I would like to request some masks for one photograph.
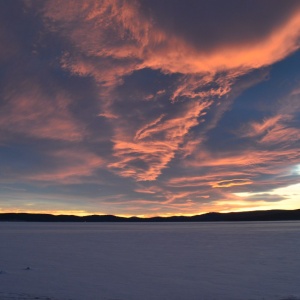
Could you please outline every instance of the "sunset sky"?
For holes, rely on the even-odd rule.
[[[300,0],[254,0],[250,1],[230,0],[66,0],[0,1],[0,212],[37,212],[61,214],[112,214],[126,216],[191,215],[214,211],[234,211],[264,209],[295,209],[300,207]]]

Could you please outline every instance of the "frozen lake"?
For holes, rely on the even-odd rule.
[[[102,300],[267,300],[300,299],[300,222],[257,222],[223,223],[49,223],[9,223],[1,222],[0,230],[0,299]]]

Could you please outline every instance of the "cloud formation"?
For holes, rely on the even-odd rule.
[[[262,203],[283,202],[289,197],[269,196],[272,190],[297,183],[298,175],[293,171],[300,162],[299,151],[299,74],[295,67],[299,53],[300,21],[300,1],[271,1],[257,0],[249,2],[211,0],[213,1],[125,0],[45,1],[27,0],[12,4],[1,3],[0,62],[2,68],[0,90],[0,142],[3,168],[0,172],[0,180],[11,188],[25,185],[33,193],[43,186],[51,186],[53,193],[73,195],[81,190],[84,201],[101,204],[107,212],[147,214],[147,210],[159,214],[177,213],[190,214],[221,207],[251,207],[250,201]],[[236,193],[257,192],[255,197],[244,199]]]

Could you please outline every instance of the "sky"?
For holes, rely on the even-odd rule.
[[[29,212],[84,215],[91,214],[111,214],[123,216],[143,216],[194,215],[212,211],[219,212],[270,209],[295,209],[300,207],[300,0],[254,0],[250,1],[228,0],[63,0],[18,0],[12,1],[0,0],[0,212]]]

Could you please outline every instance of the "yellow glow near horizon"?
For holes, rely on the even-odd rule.
[[[277,188],[270,191],[266,193],[270,195],[286,197],[286,199],[284,200],[279,201],[275,202],[271,202],[263,201],[263,195],[264,193],[253,193],[247,192],[239,193],[235,193],[236,196],[240,197],[246,201],[244,202],[247,202],[247,198],[253,196],[257,196],[262,195],[262,197],[261,201],[254,202],[253,204],[259,204],[259,206],[253,205],[254,210],[259,209],[259,210],[268,209],[295,209],[299,208],[300,187],[300,183],[297,184],[295,184],[285,187]]]
[[[0,209],[0,213],[35,213],[59,215],[74,215],[78,216],[97,215],[105,215],[112,214],[121,217],[129,218],[135,216],[135,217],[146,218],[160,216],[160,217],[181,216],[190,216],[208,213],[209,212],[233,212],[278,209],[298,209],[299,207],[300,183],[288,186],[279,188],[266,192],[253,193],[249,192],[233,193],[236,198],[230,201],[226,199],[212,202],[211,204],[203,205],[199,208],[192,209],[181,213],[176,210],[166,212],[157,210],[157,213],[143,212],[134,214],[124,213],[109,213],[101,211],[73,210],[64,209],[59,210],[47,209],[33,209],[34,205],[30,205],[30,209],[19,208],[15,207]],[[287,198],[279,201],[269,201],[264,200],[264,194],[286,197]],[[250,198],[254,196],[261,196],[262,199],[254,200]]]

